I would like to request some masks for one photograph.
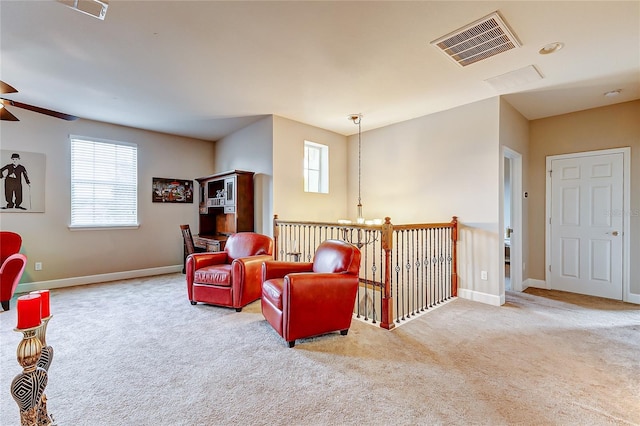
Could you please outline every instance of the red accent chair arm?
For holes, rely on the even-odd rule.
[[[307,272],[313,272],[313,263],[301,262],[270,261],[268,261],[263,263],[262,268],[262,282],[266,281],[270,279],[279,278],[284,278],[284,276],[290,273]]]
[[[231,264],[232,272],[232,276],[236,277],[233,282],[233,304],[238,307],[243,306],[259,297],[261,290],[261,282],[262,265],[264,261],[273,261],[273,256],[269,255],[258,255],[234,259]],[[246,300],[240,300],[243,296]]]

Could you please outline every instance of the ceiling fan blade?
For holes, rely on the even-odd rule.
[[[0,82],[0,94],[16,93],[18,92],[17,89],[16,89],[10,85],[1,81]]]
[[[4,98],[1,98],[7,103],[8,103],[12,106],[28,110],[46,115],[70,121],[76,120],[78,117],[71,115],[47,109],[19,102]]]
[[[0,120],[5,121],[19,121],[19,119],[11,113],[5,108],[3,107],[4,108],[0,108]]]

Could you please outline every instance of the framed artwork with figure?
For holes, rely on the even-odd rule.
[[[2,189],[0,204],[0,213],[18,213],[45,212],[46,155],[40,153],[36,153],[17,150],[0,150],[0,178]]]
[[[193,180],[185,180],[169,178],[162,178],[154,177],[152,180],[152,202],[169,203],[193,203]]]

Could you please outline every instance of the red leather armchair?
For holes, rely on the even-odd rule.
[[[263,276],[261,306],[264,317],[271,325],[288,343],[289,347],[294,347],[295,340],[338,331],[343,335],[347,334],[350,327],[359,281],[359,272],[361,257],[360,251],[353,245],[340,240],[325,240],[317,249],[312,263],[268,261],[263,263]]]
[[[273,240],[269,236],[251,232],[240,232],[229,236],[223,252],[192,253],[188,256],[186,262],[186,275],[188,295],[191,304],[203,303],[234,308],[239,312],[248,304],[260,298],[261,292],[261,268],[263,262],[273,260]]]
[[[25,268],[27,260],[25,256],[19,253],[21,246],[22,240],[19,234],[6,231],[0,231],[0,259],[1,263],[0,270],[0,300],[3,310],[10,310],[10,300],[13,296]]]

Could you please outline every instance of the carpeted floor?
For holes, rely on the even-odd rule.
[[[56,351],[49,373],[48,406],[59,426],[107,425],[509,425],[640,425],[640,306],[558,292],[531,289],[524,293],[508,293],[505,306],[495,307],[457,299],[390,332],[355,320],[347,337],[335,333],[301,341],[291,350],[261,316],[259,301],[240,312],[201,304],[189,305],[183,274],[170,275],[54,290],[50,291],[52,316],[46,340]],[[16,321],[14,309],[0,314],[0,425],[19,425],[19,411],[9,392],[10,381],[21,371],[14,354],[21,335],[13,331]]]

